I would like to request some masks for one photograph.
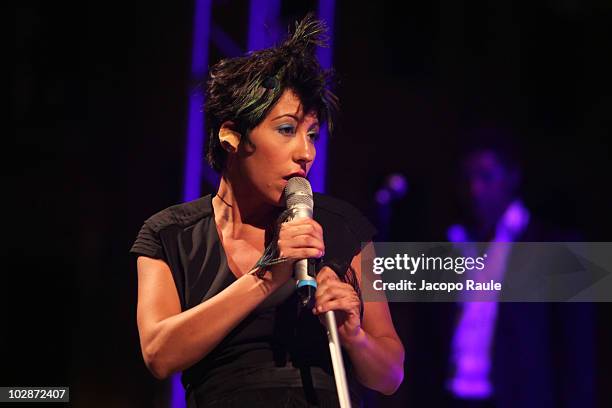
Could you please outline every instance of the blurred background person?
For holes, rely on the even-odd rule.
[[[594,403],[595,372],[594,351],[594,308],[588,303],[529,303],[488,301],[472,302],[465,300],[457,303],[392,303],[391,310],[398,319],[398,329],[406,345],[406,365],[408,374],[399,398],[382,403],[401,407],[400,399],[413,406],[478,407],[591,407]],[[516,135],[506,128],[487,126],[466,131],[459,139],[462,145],[458,150],[455,172],[447,176],[454,180],[459,204],[457,221],[447,228],[445,237],[427,237],[434,241],[488,243],[489,262],[495,259],[494,269],[502,282],[512,276],[513,267],[516,272],[517,257],[510,246],[492,245],[501,242],[534,242],[581,241],[580,233],[544,221],[530,210],[522,196],[523,170],[521,151]],[[387,232],[380,241],[414,241],[414,232],[406,231],[407,225],[418,225],[414,220],[418,204],[406,202],[422,200],[420,196],[409,196],[407,200],[394,201],[394,195],[381,188],[375,197],[375,211],[378,231]],[[476,251],[475,246],[461,245],[465,251]],[[393,215],[388,214],[393,204]]]
[[[467,302],[456,304],[448,353],[448,375],[445,383],[449,406],[466,407],[589,407],[593,405],[594,376],[593,345],[593,310],[589,304],[486,302]],[[466,145],[460,157],[460,180],[458,184],[463,204],[463,222],[450,226],[447,233],[449,242],[539,242],[578,241],[579,235],[545,224],[532,214],[522,199],[520,193],[522,170],[519,150],[513,141],[512,133],[501,128],[490,127],[471,131],[465,141]],[[511,249],[495,258],[497,272],[501,282],[514,272],[513,254]]]

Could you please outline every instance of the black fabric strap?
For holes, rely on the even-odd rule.
[[[300,367],[300,376],[301,374],[303,388],[306,400],[311,404],[318,407],[319,403],[318,398],[314,388],[310,367],[306,366],[307,367]]]

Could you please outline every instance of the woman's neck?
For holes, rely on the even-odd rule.
[[[256,195],[236,186],[223,175],[217,193],[212,202],[215,215],[215,220],[219,228],[226,234],[233,239],[237,239],[254,232],[254,230],[264,230],[271,225],[275,221],[279,211],[278,208],[266,203],[257,200]]]

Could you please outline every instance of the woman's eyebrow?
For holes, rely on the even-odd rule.
[[[282,114],[272,119],[272,120],[276,120],[285,117],[285,116],[293,118],[295,121],[299,122],[299,120],[298,116],[291,114]]]

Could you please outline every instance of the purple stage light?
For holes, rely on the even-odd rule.
[[[391,195],[388,189],[381,189],[376,192],[376,193],[375,197],[376,201],[379,205],[386,205],[390,203],[391,199]]]
[[[326,185],[325,184],[326,174],[328,133],[326,127],[320,128],[319,138],[315,144],[316,150],[316,159],[309,173],[309,178],[313,191],[320,192],[325,192]],[[326,23],[328,27],[329,47],[317,49],[317,57],[322,67],[328,70],[332,65],[335,4],[335,0],[319,0],[318,5],[318,18]]]
[[[217,185],[219,176],[207,166],[203,167],[204,125],[204,115],[202,108],[204,101],[204,94],[202,89],[190,90],[187,130],[188,129],[185,157],[183,200],[189,201],[200,197],[202,174],[209,185]],[[191,77],[193,83],[203,82],[206,76],[208,67],[208,58],[211,12],[211,0],[195,0],[193,31],[192,58]]]
[[[256,51],[273,45],[280,38],[278,19],[280,8],[280,0],[251,0],[250,5],[249,31],[248,34],[248,51]]]
[[[201,196],[201,177],[204,169],[204,179],[211,185],[216,185],[218,181],[218,176],[212,169],[203,167],[204,125],[204,115],[202,108],[204,101],[204,94],[202,89],[198,88],[190,90],[185,158],[183,197],[183,201],[191,201]],[[200,83],[205,79],[208,67],[211,11],[211,0],[195,0],[194,7],[191,77],[192,83]],[[171,399],[170,403],[172,408],[184,408],[186,405],[184,389],[181,381],[180,374],[176,374],[171,377]]]
[[[398,173],[394,173],[388,177],[387,184],[388,188],[395,198],[401,198],[407,193],[408,189],[408,184],[406,179],[403,175]]]

